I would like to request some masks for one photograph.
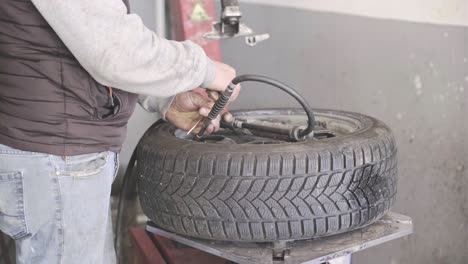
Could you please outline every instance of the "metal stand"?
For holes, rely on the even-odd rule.
[[[409,235],[413,232],[413,226],[411,218],[396,213],[390,212],[379,221],[369,226],[359,230],[339,235],[311,240],[289,241],[280,241],[273,243],[250,243],[213,241],[182,236],[159,229],[153,223],[148,223],[146,230],[150,232],[223,258],[241,264],[296,264],[301,263],[316,264],[325,263],[342,264],[351,263],[351,254],[365,249],[374,246]]]

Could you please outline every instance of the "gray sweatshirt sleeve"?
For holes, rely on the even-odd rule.
[[[170,41],[159,37],[153,32],[144,26],[140,17],[134,14],[127,14],[127,9],[121,0],[32,0],[35,6],[84,68],[101,84],[130,92],[148,96],[145,104],[141,104],[147,109],[154,110],[159,108],[150,103],[163,103],[171,102],[174,95],[197,87],[209,85],[214,79],[215,75],[214,64],[206,55],[201,47],[189,41],[182,42]]]
[[[152,96],[148,96],[140,95],[138,99],[138,103],[148,112],[157,114],[159,119],[160,118],[166,120],[166,114],[175,97],[175,96],[167,98],[161,98]]]

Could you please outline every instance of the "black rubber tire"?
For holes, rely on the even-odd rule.
[[[357,131],[346,136],[303,142],[266,145],[224,145],[194,142],[178,138],[174,134],[175,128],[166,122],[149,131],[138,148],[137,166],[139,178],[139,196],[144,213],[161,228],[180,234],[199,238],[231,241],[262,242],[306,239],[342,233],[368,225],[380,219],[393,205],[397,189],[397,165],[395,141],[389,128],[379,120],[359,114],[329,110],[314,110],[317,116],[324,115],[355,120],[359,127]]]

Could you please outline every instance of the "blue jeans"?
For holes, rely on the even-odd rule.
[[[20,151],[0,144],[0,230],[13,238],[16,242],[16,260],[18,264],[26,263],[43,264],[65,263],[63,264],[84,263],[117,263],[113,245],[112,225],[110,213],[110,199],[111,185],[115,177],[118,167],[118,155],[112,152],[106,152],[84,155],[63,157],[39,153]]]

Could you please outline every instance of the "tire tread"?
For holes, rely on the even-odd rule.
[[[335,146],[322,151],[291,153],[239,153],[231,154],[221,152],[200,153],[184,150],[175,150],[169,151],[145,145],[138,150],[139,161],[137,168],[140,174],[139,185],[141,202],[145,213],[162,228],[178,233],[209,239],[240,241],[268,241],[312,238],[346,232],[373,223],[386,213],[394,202],[396,193],[397,172],[396,149],[393,137],[388,132],[363,142],[353,142],[344,146]]]

